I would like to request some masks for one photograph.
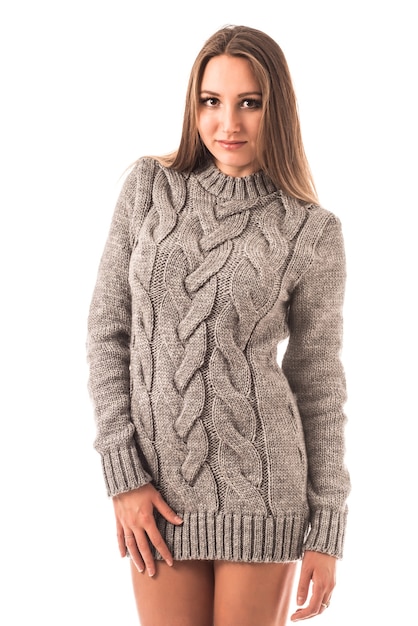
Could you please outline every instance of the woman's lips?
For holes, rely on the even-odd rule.
[[[227,150],[236,150],[243,146],[247,142],[243,141],[226,141],[218,140],[217,143],[223,148]]]

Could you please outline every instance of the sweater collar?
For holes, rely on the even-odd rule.
[[[218,219],[255,207],[260,201],[267,200],[273,200],[273,195],[276,199],[278,191],[272,181],[264,172],[260,171],[244,177],[235,177],[229,176],[220,171],[213,162],[211,162],[203,168],[194,172],[193,175],[201,186],[209,193],[215,197],[216,203],[216,216]]]

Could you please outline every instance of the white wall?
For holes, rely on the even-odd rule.
[[[178,144],[188,72],[204,39],[226,23],[243,23],[266,31],[280,43],[287,57],[298,96],[305,143],[323,205],[340,215],[345,230],[349,276],[346,301],[345,362],[349,389],[347,455],[353,483],[345,558],[339,565],[339,580],[331,609],[320,618],[321,624],[376,626],[408,620],[416,589],[408,570],[416,558],[413,505],[416,495],[416,307],[416,139],[416,43],[412,2],[295,0],[251,2],[216,0],[206,3],[182,0],[165,4],[135,0],[18,1],[2,6],[0,18],[1,88],[1,227],[0,231],[2,387],[0,462],[2,509],[0,525],[2,583],[0,621],[6,625],[137,624],[127,562],[118,557],[111,504],[106,498],[98,456],[93,450],[93,415],[86,388],[87,372],[84,349],[87,311],[99,259],[125,168],[141,154],[167,152]]]

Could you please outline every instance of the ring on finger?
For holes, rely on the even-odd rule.
[[[322,602],[321,605],[323,608],[327,609],[329,606],[329,601],[328,603],[324,602]]]

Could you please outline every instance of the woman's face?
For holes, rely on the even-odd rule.
[[[206,66],[202,80],[198,113],[198,130],[202,141],[213,157],[216,165],[226,175],[237,177],[250,175],[259,169],[256,157],[257,138],[262,114],[262,99],[260,86],[252,71],[250,63],[246,59],[222,54],[211,59]]]

